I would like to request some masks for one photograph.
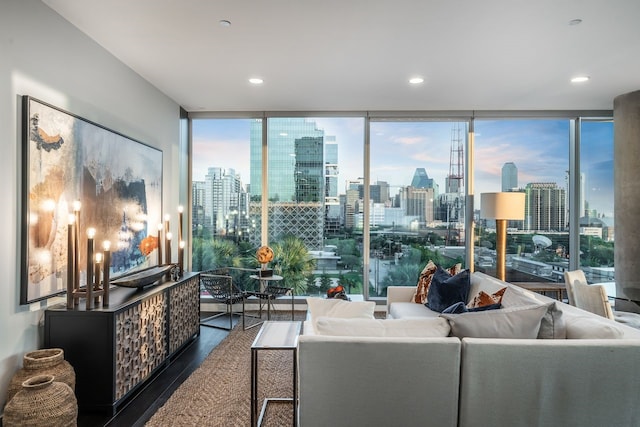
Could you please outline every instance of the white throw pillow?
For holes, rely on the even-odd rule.
[[[565,320],[566,326],[566,339],[619,339],[623,337],[624,333],[621,329],[617,328],[615,324],[610,324],[611,321],[607,319],[600,319],[589,316],[573,316],[568,318]]]
[[[347,301],[339,299],[330,299],[314,297],[308,297],[307,304],[312,324],[314,329],[318,329],[316,323],[318,318],[322,317],[341,318],[353,318],[374,319],[375,302],[371,301]]]
[[[377,337],[412,337],[416,338],[437,337],[448,337],[450,330],[449,322],[442,318],[410,319],[351,319],[322,317],[317,320],[316,327],[316,333],[319,335],[342,336]]]
[[[460,338],[468,337],[483,338],[537,339],[541,321],[549,309],[549,304],[543,305],[533,305],[475,312],[470,312],[459,314],[440,314],[448,320],[453,335]]]

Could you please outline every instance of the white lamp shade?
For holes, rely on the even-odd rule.
[[[490,219],[519,220],[523,220],[525,212],[525,193],[521,192],[499,192],[495,193],[481,193],[481,218]]]

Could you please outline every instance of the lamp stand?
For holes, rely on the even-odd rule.
[[[499,280],[506,281],[506,249],[507,227],[507,220],[503,219],[496,219],[496,276]]]

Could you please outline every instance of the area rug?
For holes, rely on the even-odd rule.
[[[245,331],[238,324],[229,334],[207,357],[198,369],[192,373],[145,425],[151,427],[182,426],[232,426],[245,427],[250,425],[250,401],[251,345],[260,328],[256,327]],[[293,392],[292,379],[292,351],[263,350],[259,351],[259,402],[260,408],[265,397],[291,397]],[[268,427],[279,427],[292,425],[292,404],[274,402],[269,404],[262,426]],[[304,320],[305,312],[296,312],[296,320]],[[279,320],[273,316],[271,320]],[[283,314],[283,320],[288,320]]]

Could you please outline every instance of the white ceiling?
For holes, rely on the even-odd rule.
[[[230,111],[503,110],[612,109],[614,96],[640,89],[640,0],[230,0],[42,0],[53,9],[188,111]],[[579,84],[570,83],[571,76],[589,74],[590,82]],[[407,80],[416,74],[425,77],[424,83],[411,87]],[[252,86],[247,79],[257,76],[264,79],[264,85]],[[228,28],[218,24],[222,19],[232,22]],[[580,25],[568,25],[572,19],[583,19]]]

